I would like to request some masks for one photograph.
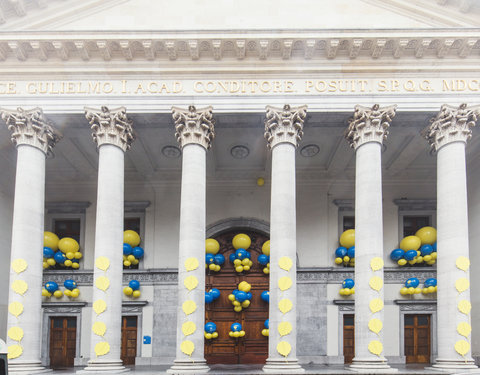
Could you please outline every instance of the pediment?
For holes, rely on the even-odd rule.
[[[247,0],[238,1],[230,0],[221,1],[159,0],[0,0],[0,30],[9,31],[19,30],[31,31],[35,30],[82,31],[145,31],[150,30],[161,31],[184,30],[230,30],[244,32],[255,30],[274,30],[377,29],[399,29],[449,27],[480,27],[480,4],[473,0],[368,0],[298,0],[294,2],[286,0],[269,1]]]

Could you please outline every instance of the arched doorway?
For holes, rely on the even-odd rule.
[[[264,363],[268,355],[268,337],[262,336],[261,332],[264,327],[264,323],[268,316],[268,304],[261,299],[261,293],[269,288],[269,276],[263,273],[263,266],[258,264],[257,258],[261,253],[262,244],[269,239],[267,235],[251,230],[236,230],[232,229],[214,237],[220,244],[220,252],[226,257],[226,261],[219,273],[207,271],[206,280],[206,291],[217,287],[221,293],[220,298],[205,306],[206,316],[206,322],[212,321],[216,324],[219,337],[211,340],[205,340],[205,357],[208,364],[259,364]],[[249,249],[253,263],[252,269],[244,274],[238,274],[234,269],[232,264],[228,261],[229,255],[235,251],[232,245],[232,240],[235,234],[244,233],[251,237],[252,242]],[[253,285],[251,290],[252,296],[251,305],[240,312],[235,312],[231,303],[228,299],[228,295],[244,280]],[[230,325],[235,322],[241,323],[246,335],[242,338],[229,338]]]

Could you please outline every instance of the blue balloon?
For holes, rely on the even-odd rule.
[[[214,263],[214,256],[212,255],[213,254],[207,253],[205,257],[206,263],[208,265]]]
[[[242,330],[242,325],[240,323],[236,322],[234,323],[232,323],[231,328],[230,326],[231,331],[236,332],[238,332]]]
[[[246,293],[242,291],[238,291],[235,296],[235,297],[238,302],[242,302],[246,300],[247,299],[247,295]]]
[[[391,252],[390,257],[393,261],[397,261],[403,258],[405,254],[404,250],[400,249],[395,249]]]
[[[267,329],[269,329],[269,319],[266,319],[264,323],[264,327]]]
[[[220,293],[219,289],[215,288],[212,288],[209,292],[212,296],[214,300],[218,299],[219,298],[221,293]]]
[[[59,289],[57,282],[50,281],[45,283],[45,288],[48,292],[52,293]]]
[[[420,249],[421,253],[422,256],[429,255],[434,251],[432,245],[427,244],[423,244]]]
[[[64,287],[69,290],[72,290],[76,288],[77,287],[77,283],[74,280],[68,279],[64,281]]]
[[[343,257],[347,255],[347,248],[343,247],[338,247],[335,251],[335,257],[343,258]]]
[[[229,260],[232,264],[236,258],[236,254],[234,253],[233,253],[229,255]]]
[[[437,252],[437,242],[435,242],[432,246],[434,252]]]
[[[404,258],[408,261],[410,261],[414,259],[417,255],[417,251],[415,250],[407,250],[409,251],[405,252]]]
[[[353,279],[348,278],[344,280],[342,284],[343,288],[347,288],[350,289],[354,287],[355,283]]]
[[[215,332],[217,328],[215,323],[211,322],[207,322],[205,325],[205,330],[207,333],[211,333]]]
[[[57,263],[62,264],[67,260],[65,254],[60,251],[56,251],[54,255],[54,259]]]
[[[127,243],[124,243],[123,246],[123,255],[128,256],[128,255],[132,255],[133,250],[132,246]]]
[[[347,253],[348,257],[351,259],[355,257],[355,246],[351,246],[353,247],[348,248]]]
[[[269,291],[263,291],[261,294],[261,299],[266,302],[269,303]]]
[[[269,261],[268,256],[264,254],[262,254],[258,256],[257,260],[260,265],[266,266]]]
[[[43,250],[43,257],[46,258],[50,258],[54,257],[55,251],[52,249],[48,247],[44,247]]]
[[[225,262],[225,258],[223,254],[216,254],[214,257],[214,264],[222,266]]]
[[[72,263],[79,263],[79,259],[73,258],[72,260],[71,258]]]
[[[249,300],[253,299],[252,298],[252,293],[250,292],[248,292],[246,293],[247,297],[246,299]]]
[[[410,287],[411,287],[415,288],[419,286],[419,282],[420,283],[418,278],[412,277],[414,278],[410,278],[405,282],[405,286],[409,288]]]
[[[240,249],[242,248],[238,249],[237,249],[235,254],[237,259],[243,260],[243,259],[247,257],[247,253],[245,249]]]
[[[144,255],[144,251],[142,247],[136,246],[138,247],[133,248],[132,255],[137,259],[139,259],[143,257]]]
[[[236,295],[239,291],[240,290],[236,289],[232,291],[232,294],[236,296]]]
[[[140,287],[140,283],[139,281],[134,279],[129,282],[128,286],[134,290],[138,290]]]
[[[209,304],[209,303],[213,302],[214,298],[213,297],[209,292],[205,292],[205,303]]]
[[[426,279],[424,283],[424,286],[427,287],[433,286],[433,287],[437,286],[437,280],[434,278],[428,278],[430,279]]]
[[[251,254],[247,249],[246,252],[246,258],[251,259]]]

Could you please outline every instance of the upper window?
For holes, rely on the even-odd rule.
[[[432,226],[432,215],[403,215],[403,237],[414,235],[421,228],[427,226]]]
[[[350,229],[355,229],[355,217],[353,216],[343,216],[343,230],[342,232],[347,230]]]
[[[53,218],[53,232],[60,238],[69,237],[74,239],[80,243],[81,231],[81,219],[79,218],[63,219],[65,218]]]
[[[403,198],[401,199],[395,199],[394,202],[398,207],[399,217],[398,223],[399,227],[398,229],[399,241],[406,236],[415,235],[418,229],[427,226],[431,226],[436,227],[436,199],[409,199]]]

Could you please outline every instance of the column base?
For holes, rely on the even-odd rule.
[[[305,369],[300,366],[297,359],[283,359],[280,358],[276,359],[267,359],[265,365],[262,370],[266,373],[277,374],[300,374],[305,373]]]
[[[476,373],[480,373],[473,359],[464,360],[448,359],[436,359],[434,364],[430,367],[426,367],[425,369],[452,373],[471,373],[469,372]]]
[[[354,358],[351,365],[347,367],[350,370],[361,373],[367,373],[372,374],[379,373],[383,374],[390,373],[394,373],[398,372],[398,369],[390,367],[387,362],[386,358],[379,358],[378,360],[374,360],[370,358],[362,359],[358,359]]]
[[[114,374],[118,373],[127,372],[131,370],[123,366],[123,362],[120,360],[94,360],[88,362],[88,366],[81,370],[76,371],[76,374],[87,374],[91,375],[96,374],[107,374],[109,373]]]
[[[8,363],[8,374],[20,374],[25,375],[32,374],[36,374],[52,372],[53,370],[43,367],[41,361],[29,362],[19,362],[17,361],[12,363],[12,362]]]
[[[169,374],[192,374],[207,373],[210,369],[205,360],[175,360],[173,365],[166,371]]]

